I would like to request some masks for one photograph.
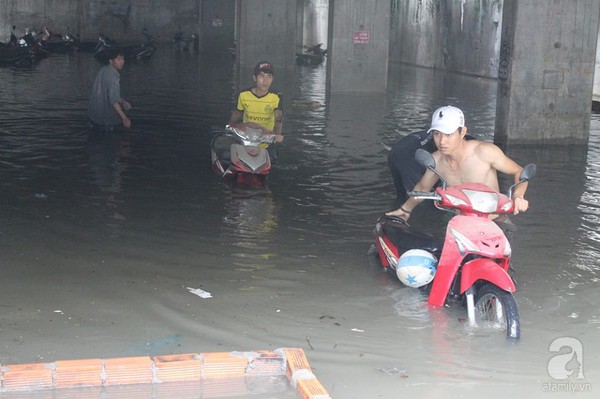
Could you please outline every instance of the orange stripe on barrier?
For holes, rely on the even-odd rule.
[[[209,353],[203,354],[202,377],[206,379],[232,377],[241,377],[245,376],[246,369],[249,361],[244,357],[240,356],[235,356],[229,352],[218,352],[216,353]]]
[[[155,368],[155,375],[157,382],[191,381],[196,380],[196,381],[200,380],[202,371],[202,363],[198,354],[182,354],[176,355],[157,356],[153,357]]]
[[[153,365],[151,359],[147,357],[126,357],[124,358],[119,358],[107,359],[104,361],[105,369],[105,385],[119,385],[153,383]]]
[[[53,388],[53,369],[46,364],[23,364],[21,365],[11,365],[2,367],[2,385],[8,389],[14,390],[25,389],[32,389]]]
[[[298,381],[297,386],[297,391],[301,394],[303,398],[318,399],[329,399],[330,397],[326,390],[316,378],[312,379],[302,379]]]
[[[59,361],[55,362],[54,387],[59,388],[85,386],[95,386],[102,385],[103,365],[102,359],[84,359],[82,360],[75,360]]]
[[[291,377],[293,373],[299,370],[310,370],[310,366],[303,350],[295,348],[285,348],[284,351],[287,360],[288,368],[288,378],[292,378]]]
[[[156,384],[158,392],[163,384],[187,382],[197,384],[193,388],[213,397],[260,393],[264,389],[282,389],[286,383],[286,379],[301,395],[303,399],[330,399],[328,393],[312,373],[303,349],[294,348],[283,348],[274,351],[197,353],[145,357],[130,357],[102,359],[63,360],[52,363],[43,363],[4,365],[0,367],[0,392],[49,390],[53,389],[144,384]]]
[[[330,397],[325,388],[320,383],[313,374],[307,359],[303,350],[296,348],[286,348],[284,351],[287,361],[287,377],[300,393],[304,399],[328,399]]]

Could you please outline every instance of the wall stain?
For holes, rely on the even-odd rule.
[[[512,28],[510,24],[504,23],[500,49],[499,58],[498,78],[504,80],[508,79],[508,76],[510,60],[512,44],[508,38],[510,37],[510,33]]]
[[[120,21],[124,27],[124,28],[128,28],[130,21],[132,7],[131,3],[127,5],[125,9],[121,6],[119,8],[119,2],[113,1],[109,6],[105,2],[101,2],[109,8],[106,11],[105,15],[116,19]]]

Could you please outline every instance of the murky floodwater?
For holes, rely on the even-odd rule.
[[[519,228],[513,248],[523,339],[517,344],[467,331],[461,309],[428,309],[420,291],[403,288],[366,255],[372,240],[372,229],[378,215],[394,206],[395,191],[387,166],[385,145],[428,125],[432,109],[449,102],[464,109],[470,134],[491,141],[494,126],[496,82],[404,66],[391,69],[388,95],[325,94],[325,69],[302,67],[277,73],[275,86],[285,94],[285,140],[279,147],[279,158],[265,190],[232,189],[214,177],[209,164],[211,130],[226,123],[236,89],[252,82],[248,71],[238,85],[232,58],[208,59],[163,48],[148,62],[127,65],[122,74],[122,93],[132,104],[133,130],[103,139],[89,139],[85,127],[87,100],[99,64],[88,54],[52,56],[30,70],[0,69],[0,270],[0,364],[29,363],[69,359],[303,347],[316,375],[334,398],[458,397],[565,396],[564,389],[587,389],[575,397],[591,396],[600,389],[600,289],[598,258],[600,254],[600,117],[593,116],[589,150],[561,148],[510,148],[508,153],[520,163],[536,162],[539,172],[529,189],[530,211],[515,218]],[[422,206],[412,220],[435,232],[444,228],[440,214]],[[190,293],[187,287],[207,290],[213,297],[205,300]],[[558,353],[549,347],[556,338],[563,348]],[[305,106],[316,100],[324,107]]]

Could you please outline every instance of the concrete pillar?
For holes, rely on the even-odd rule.
[[[600,0],[556,0],[544,2],[537,0],[505,0],[502,21],[502,34],[498,75],[499,79],[495,139],[498,144],[561,144],[584,145],[588,143],[596,47],[600,9]]]
[[[387,80],[391,2],[378,0],[330,0],[329,9],[329,31],[327,67],[329,92],[382,92],[386,90]]]
[[[329,0],[307,0],[305,3],[303,8],[304,16],[303,32],[304,32],[302,44],[308,46],[312,46],[319,43],[322,43],[322,48],[326,49],[328,45],[327,41],[328,37],[328,14]]]
[[[294,66],[298,29],[298,11],[297,0],[238,0],[237,7],[238,12],[237,51],[239,63],[243,68],[252,67],[260,60],[268,60],[273,63],[277,71],[290,68]]]
[[[593,93],[592,97],[594,108],[600,108],[600,32],[599,30],[596,48],[595,70],[594,74]]]

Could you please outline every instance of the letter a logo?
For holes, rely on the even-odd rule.
[[[580,379],[584,379],[583,368],[583,345],[578,339],[571,337],[558,337],[549,345],[549,351],[559,353],[555,355],[548,361],[547,370],[550,377],[556,380],[564,380],[575,374],[574,378]]]

